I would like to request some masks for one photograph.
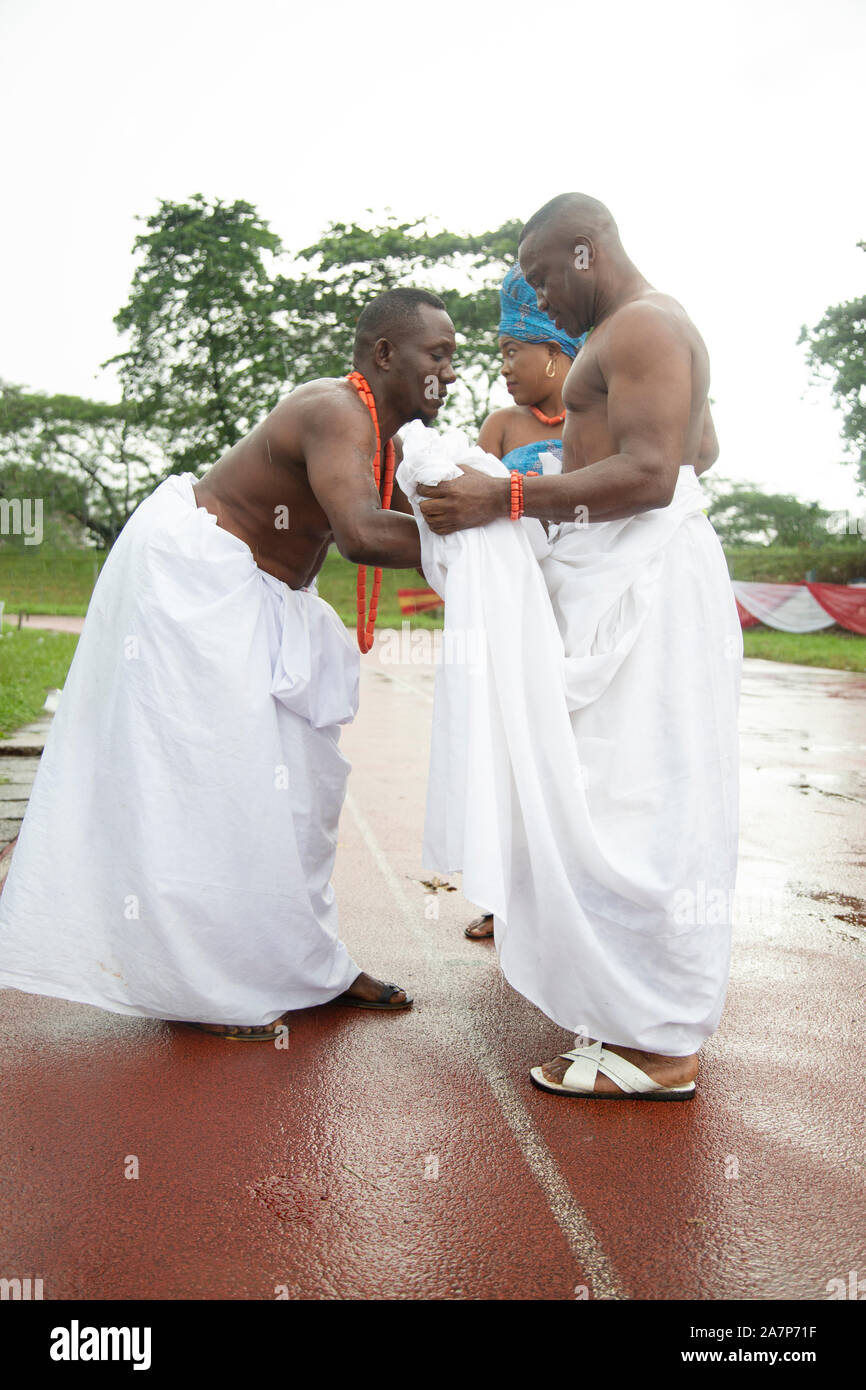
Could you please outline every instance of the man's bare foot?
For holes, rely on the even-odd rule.
[[[222,1036],[250,1036],[265,1035],[269,1037],[274,1033],[278,1026],[287,1026],[287,1014],[280,1016],[268,1025],[256,1026],[246,1026],[200,1023],[192,1025],[203,1031]]]
[[[468,925],[464,931],[464,935],[471,940],[480,940],[492,938],[494,934],[494,919],[493,914],[484,914]]]
[[[698,1054],[682,1057],[672,1057],[608,1044],[604,1044],[606,1051],[615,1053],[632,1063],[658,1084],[667,1087],[688,1085],[696,1079],[699,1067]],[[560,1056],[541,1066],[542,1075],[549,1081],[560,1084],[572,1063],[571,1059]],[[599,1072],[593,1088],[596,1094],[622,1094],[621,1088],[611,1079]]]
[[[364,1007],[397,1010],[411,1006],[413,1001],[402,988],[394,984],[387,984],[371,976],[365,972],[361,972],[347,989],[332,1002],[353,1003],[357,1000],[357,1007]]]

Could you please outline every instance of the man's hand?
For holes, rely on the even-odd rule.
[[[420,504],[421,511],[431,530],[440,535],[446,535],[459,530],[484,525],[497,518],[510,516],[510,485],[508,479],[493,478],[473,468],[460,465],[463,477],[434,486],[419,485],[417,490],[426,500]]]

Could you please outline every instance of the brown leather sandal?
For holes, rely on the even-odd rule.
[[[464,930],[464,936],[471,940],[488,940],[492,939],[494,935],[493,924],[493,914],[484,914],[472,922]],[[490,923],[490,930],[483,933],[476,932],[471,929],[484,925],[486,923]]]
[[[404,1001],[390,1002],[395,993],[404,992],[401,986],[392,983],[383,985],[382,989],[375,1000],[367,1000],[345,993],[334,998],[330,1003],[341,1004],[358,1008],[385,1011],[401,1011],[410,1008],[413,1004],[413,998],[407,995]]]
[[[288,1030],[288,1025],[282,1017],[274,1021],[268,1030],[254,1033],[228,1033],[218,1032],[200,1023],[188,1021],[178,1021],[182,1026],[194,1029],[214,1038],[234,1042],[244,1042],[273,1041],[284,1037]],[[231,1027],[241,1027],[244,1025],[225,1025]]]

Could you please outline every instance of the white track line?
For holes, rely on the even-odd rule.
[[[543,1192],[554,1220],[560,1228],[574,1258],[590,1280],[595,1299],[624,1300],[629,1296],[622,1291],[612,1266],[599,1243],[587,1214],[574,1198],[547,1145],[537,1132],[517,1090],[502,1073],[501,1063],[477,1028],[472,1025],[472,1058],[490,1087],[502,1114],[535,1180]],[[427,961],[440,964],[447,959],[417,922],[417,910],[410,901],[399,877],[391,867],[369,824],[352,796],[348,794],[345,800],[366,846],[387,884],[404,917],[407,928],[418,943]]]

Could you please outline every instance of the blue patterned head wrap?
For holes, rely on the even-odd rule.
[[[586,336],[575,339],[556,327],[552,319],[538,309],[536,292],[530,287],[521,272],[519,266],[515,265],[509,270],[500,289],[501,313],[498,334],[523,341],[537,343],[554,342],[571,358],[575,357]]]

